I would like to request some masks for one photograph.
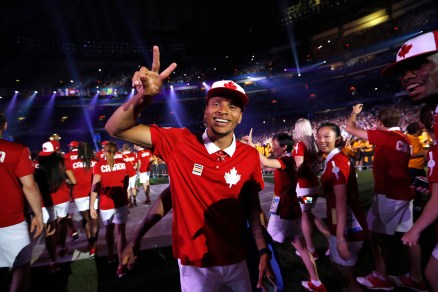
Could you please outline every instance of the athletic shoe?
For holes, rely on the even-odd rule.
[[[309,252],[312,256],[314,259],[315,260],[319,259],[319,255],[316,249],[315,249],[313,253],[309,251]],[[297,256],[301,257],[301,255],[299,251],[297,249],[295,252]]]
[[[55,272],[60,271],[61,267],[60,267],[59,263],[52,263],[48,268],[48,273],[50,273],[50,274]]]
[[[321,283],[319,286],[315,286],[311,281],[302,281],[302,286],[308,290],[309,291],[326,292],[327,292],[327,290],[325,286]]]
[[[146,199],[148,200],[145,200],[144,204],[149,205],[151,204],[151,200],[150,199]]]
[[[74,241],[78,239],[79,237],[79,233],[77,231],[73,231],[75,232],[72,232],[71,237],[72,241]]]
[[[415,291],[420,292],[427,292],[428,290],[426,285],[424,281],[417,281],[412,278],[408,272],[407,274],[399,276],[387,276],[393,280],[396,286],[408,288]]]
[[[90,248],[89,254],[89,258],[92,259],[94,259],[96,256],[96,248]]]
[[[120,267],[118,267],[117,272],[116,271],[118,278],[120,278],[124,277],[127,273],[126,267],[124,266]]]
[[[394,290],[394,285],[392,281],[388,279],[384,280],[380,279],[375,271],[373,271],[373,272],[365,277],[357,277],[357,282],[371,290],[381,290],[390,291]]]

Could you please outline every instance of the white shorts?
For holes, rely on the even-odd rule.
[[[282,243],[290,240],[294,238],[301,237],[303,236],[302,228],[301,217],[291,220],[281,219],[279,215],[271,214],[268,224],[267,230],[275,242],[276,241]]]
[[[113,223],[116,224],[126,224],[128,216],[129,210],[128,206],[123,206],[118,208],[106,210],[100,210],[100,214],[102,221],[104,225],[108,225]]]
[[[69,209],[70,201],[66,202],[52,206],[54,207],[55,212],[57,219],[58,217],[65,218],[67,216]]]
[[[438,244],[436,244],[432,252],[432,256],[437,260],[438,260]]]
[[[317,194],[318,190],[318,187],[304,188],[300,188],[298,184],[297,183],[296,189],[297,197],[310,196]],[[317,197],[314,197],[312,203],[310,204],[304,204],[300,202],[300,207],[302,211],[308,211],[315,207],[317,199]]]
[[[31,259],[32,251],[29,234],[28,225],[25,220],[22,222],[11,226],[0,228],[0,267],[16,268],[26,264],[30,263]]]
[[[331,260],[337,264],[341,265],[342,266],[353,266],[357,263],[358,255],[358,254],[362,248],[363,244],[363,241],[359,241],[347,242],[349,251],[350,253],[351,260],[346,261],[340,257],[337,247],[337,241],[335,236],[330,235],[328,239],[329,244],[330,256]]]
[[[208,292],[213,291],[218,292],[223,290],[228,291],[233,291],[237,292],[244,291],[252,291],[249,274],[245,260],[233,265],[206,267],[199,267],[184,265],[181,264],[180,259],[178,259],[178,265],[179,265],[181,289],[182,292]]]
[[[85,197],[74,199],[74,201],[78,211],[80,212],[89,210],[90,204],[90,198],[91,197],[87,196]],[[97,207],[97,202],[95,202],[95,207]]]
[[[136,188],[137,176],[138,175],[136,175],[129,177],[128,188],[128,189],[132,189]]]
[[[43,223],[46,224],[53,221],[57,219],[55,211],[54,206],[50,206],[48,207],[43,207],[42,209],[43,219]]]
[[[139,179],[141,184],[148,183],[149,183],[150,177],[150,171],[146,172],[143,172],[139,173]]]
[[[413,205],[412,201],[398,200],[388,198],[384,195],[376,194],[367,215],[367,221],[369,230],[378,233],[393,235],[397,232],[401,232],[404,233],[410,230],[413,225]]]

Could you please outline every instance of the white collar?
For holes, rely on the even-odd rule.
[[[207,129],[206,129],[203,134],[202,137],[204,144],[208,153],[211,154],[221,150],[218,146],[214,144],[208,136],[207,133]],[[222,151],[229,155],[231,158],[234,153],[236,149],[236,141],[234,133],[233,135],[233,139],[231,145],[227,148],[223,150]]]
[[[327,162],[332,159],[334,155],[338,154],[340,152],[340,148],[336,148],[334,149],[330,152],[326,158],[326,160]]]
[[[401,131],[401,128],[399,127],[392,127],[387,129],[389,131]]]

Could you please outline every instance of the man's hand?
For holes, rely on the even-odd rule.
[[[252,136],[253,128],[251,128],[249,134],[245,136],[242,138],[242,142],[252,147],[255,147],[255,144],[254,144]]]
[[[421,233],[417,232],[411,228],[410,230],[403,235],[401,239],[404,245],[406,245],[410,247],[415,246],[418,244],[419,236],[420,238],[420,234]]]
[[[136,254],[138,251],[136,247],[135,249],[135,244],[132,242],[128,242],[123,251],[122,256],[122,264],[128,267],[129,270],[132,270],[133,268],[137,257]]]
[[[135,87],[138,92],[142,94],[143,97],[149,97],[154,96],[160,92],[163,83],[168,77],[175,69],[177,65],[173,63],[166,69],[163,72],[159,73],[160,67],[160,54],[158,46],[153,46],[153,61],[151,70],[145,67],[141,67],[140,70],[135,72],[132,81],[132,86]]]
[[[271,279],[275,282],[276,278],[271,266],[269,257],[267,254],[263,254],[260,258],[259,267],[259,275],[257,284],[257,288],[262,289],[265,291],[265,289],[263,286],[263,279],[265,276],[270,278]]]
[[[356,115],[360,113],[361,112],[363,108],[363,104],[355,104],[357,105],[353,106],[352,110],[352,114],[356,114]]]
[[[35,231],[34,238],[38,237],[42,232],[44,227],[44,224],[42,218],[42,214],[38,216],[34,216],[31,223],[30,230],[31,233]]]

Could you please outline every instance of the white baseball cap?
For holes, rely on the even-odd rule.
[[[39,155],[42,156],[48,156],[57,151],[60,149],[59,145],[60,144],[55,141],[47,141],[49,142],[45,142],[42,146],[42,151],[39,152]]]
[[[438,31],[433,31],[420,35],[405,42],[399,50],[396,56],[396,62],[388,66],[382,70],[382,75],[385,76],[392,75],[399,72],[402,67],[406,64],[409,59],[410,62],[413,58],[422,57],[426,57],[435,53],[438,52]]]
[[[228,97],[237,98],[240,103],[241,103],[243,107],[245,107],[249,100],[249,98],[242,87],[236,83],[230,80],[221,80],[223,81],[218,81],[213,83],[210,90],[208,91],[207,96],[207,101],[212,97],[219,96],[223,96]]]

